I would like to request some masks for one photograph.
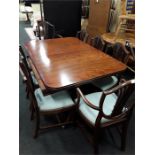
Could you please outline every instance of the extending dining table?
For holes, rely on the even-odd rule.
[[[73,37],[68,37],[64,38],[58,38],[43,40],[33,40],[26,43],[24,45],[28,53],[31,63],[33,66],[33,70],[37,76],[44,86],[41,85],[41,88],[44,94],[74,87],[82,85],[90,82],[96,79],[102,78],[124,71],[127,67],[126,65],[110,56],[88,44],[83,42],[77,38]]]

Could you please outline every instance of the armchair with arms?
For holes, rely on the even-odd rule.
[[[79,114],[83,121],[86,125],[87,126],[92,129],[93,132],[91,141],[94,147],[94,152],[98,154],[98,143],[101,131],[102,128],[106,128],[112,126],[116,126],[114,127],[120,126],[122,127],[120,132],[121,140],[121,149],[125,151],[126,142],[127,130],[129,122],[134,106],[134,102],[127,102],[134,89],[135,79],[127,81],[120,82],[120,84],[113,88],[105,91],[99,92],[95,92],[90,94],[84,95],[80,88],[77,88],[77,96],[78,94],[77,102],[79,105]],[[79,125],[79,127],[81,123],[80,121]]]

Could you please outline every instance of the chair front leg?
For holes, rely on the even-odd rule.
[[[93,138],[93,142],[94,150],[94,154],[98,154],[99,153],[98,142],[98,137],[99,139],[98,135],[99,137],[99,133],[98,129],[95,129],[94,131]]]
[[[34,120],[34,111],[35,113],[34,108],[32,104],[31,111],[31,115],[30,119],[33,120]]]
[[[125,151],[126,145],[127,131],[129,122],[128,124],[128,122],[124,122],[122,126],[122,130],[121,139],[121,150],[124,151]]]
[[[27,91],[26,98],[29,99],[29,90],[27,88]]]

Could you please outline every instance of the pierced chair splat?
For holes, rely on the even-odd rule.
[[[93,133],[91,141],[93,144],[95,153],[98,153],[98,142],[100,135],[99,135],[102,128],[113,126],[117,127],[121,125],[122,129],[120,133],[121,133],[121,149],[125,151],[127,130],[129,122],[134,106],[134,102],[128,102],[128,100],[134,90],[135,79],[132,80],[120,82],[120,84],[113,88],[105,91],[100,92],[96,92],[85,95],[83,93],[80,89],[81,88],[77,88],[77,96],[78,94],[77,102],[79,105],[79,114],[81,118],[86,125],[92,129]],[[80,125],[81,121],[80,123],[79,121],[79,127]]]
[[[78,31],[76,35],[77,38],[86,43],[88,42],[89,36],[89,35],[86,30],[80,30],[82,31]]]
[[[97,36],[93,38],[92,38],[90,42],[90,46],[91,45],[96,48],[104,52],[105,52],[105,47],[106,43],[105,43],[103,39],[102,41],[102,38],[98,36]]]

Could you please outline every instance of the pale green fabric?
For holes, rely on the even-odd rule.
[[[80,102],[79,109],[82,115],[88,119],[94,126],[95,124],[95,122],[97,118],[99,111],[98,111],[94,109],[93,109],[84,103],[83,99],[81,97]],[[103,107],[102,106],[103,110],[103,111],[106,115],[110,115],[112,112],[117,100],[117,98],[116,94],[112,93],[112,94],[106,96]],[[99,106],[99,103],[102,92],[95,92],[97,93],[92,93],[85,96],[90,102],[96,106],[100,107]],[[101,119],[101,123],[104,123],[110,120],[103,118]]]
[[[38,85],[38,82],[34,75],[34,74],[31,70],[31,75],[33,83],[36,85]]]
[[[35,95],[40,111],[49,111],[56,110],[56,109],[69,107],[75,104],[72,100],[70,96],[67,92],[68,91],[62,91],[52,94],[53,95],[44,96],[40,88],[39,88],[35,90]]]
[[[106,90],[112,87],[116,84],[117,84],[118,80],[119,79],[115,76],[112,76],[108,77],[101,79],[96,80],[92,82],[95,86],[103,90]]]

